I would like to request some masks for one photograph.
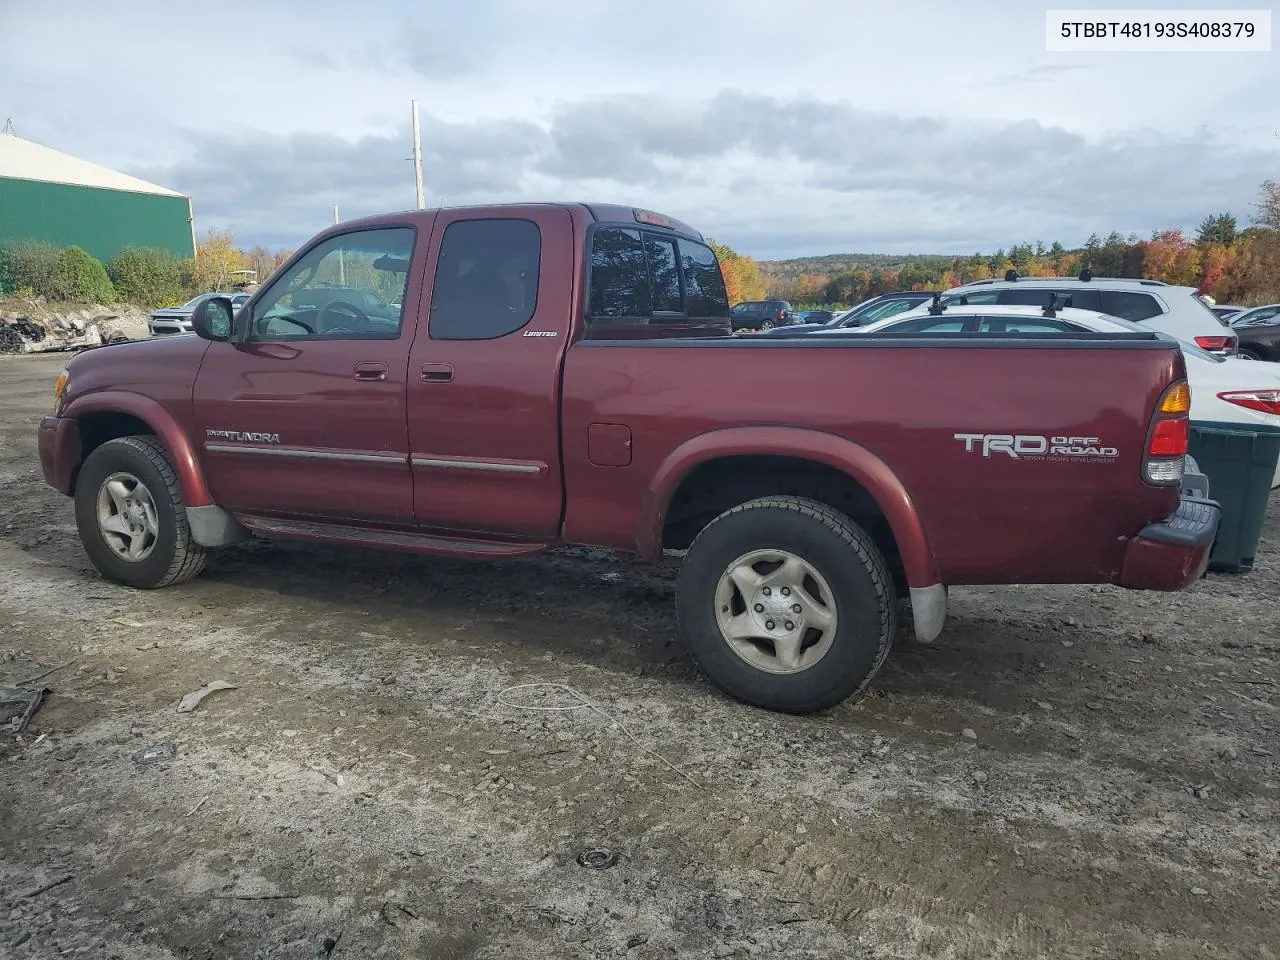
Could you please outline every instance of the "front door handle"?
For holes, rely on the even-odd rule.
[[[421,382],[449,382],[453,380],[454,371],[451,364],[443,363],[427,363],[421,367]]]
[[[355,365],[353,377],[357,381],[386,381],[389,369],[387,364],[382,362],[362,362]]]

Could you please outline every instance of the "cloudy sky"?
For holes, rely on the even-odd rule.
[[[767,258],[835,252],[974,252],[1034,239],[1079,244],[1093,231],[1147,232],[1227,209],[1247,220],[1260,181],[1280,174],[1280,53],[1147,54],[1045,53],[1044,6],[1019,0],[851,2],[847,0],[451,0],[259,0],[252,2],[0,0],[0,111],[25,137],[192,195],[199,229],[232,226],[240,242],[293,246],[331,221],[334,202],[345,218],[414,205],[409,99],[420,100],[428,205],[531,199],[596,199],[650,207],[679,216],[734,247]]]

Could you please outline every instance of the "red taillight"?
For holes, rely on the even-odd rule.
[[[1196,336],[1195,341],[1198,346],[1207,351],[1215,351],[1234,350],[1238,339],[1234,336]]]
[[[1273,415],[1280,415],[1280,390],[1259,390],[1257,391],[1239,391],[1218,393],[1218,397],[1230,403],[1249,409]]]
[[[1168,386],[1157,403],[1150,431],[1148,445],[1143,461],[1143,475],[1147,482],[1159,485],[1173,485],[1181,482],[1185,459],[1189,446],[1189,424],[1188,415],[1191,404],[1191,392],[1184,379]]]
[[[1157,421],[1152,432],[1147,455],[1153,457],[1180,457],[1186,455],[1189,444],[1189,432],[1188,419],[1180,418],[1161,419]]]

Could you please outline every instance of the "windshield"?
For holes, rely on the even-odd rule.
[[[190,300],[184,304],[182,308],[193,308],[213,294],[202,294]]]

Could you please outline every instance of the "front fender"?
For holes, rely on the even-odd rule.
[[[840,471],[864,486],[885,516],[897,544],[910,588],[928,588],[940,583],[937,568],[920,517],[908,492],[891,468],[866,448],[833,434],[800,428],[777,426],[744,426],[711,431],[692,438],[675,448],[657,469],[645,494],[637,545],[640,555],[653,561],[661,554],[662,533],[670,503],[681,482],[696,468],[711,461],[732,456],[779,456],[819,463]]]
[[[167,410],[153,399],[137,393],[109,390],[85,394],[70,401],[61,416],[68,419],[77,419],[91,413],[103,412],[128,414],[146,423],[164,444],[178,477],[186,507],[199,507],[213,504],[202,469],[189,438]]]

